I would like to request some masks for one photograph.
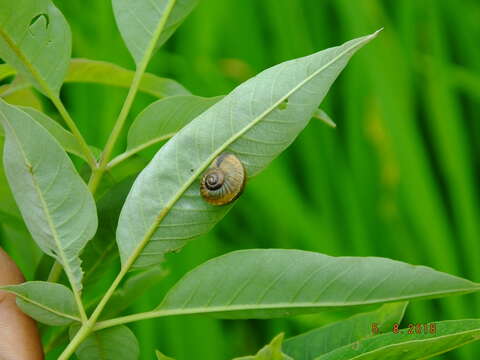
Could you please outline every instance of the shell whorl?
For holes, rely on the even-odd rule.
[[[214,160],[212,164],[201,179],[200,192],[204,200],[213,205],[225,205],[230,203],[237,199],[241,194],[245,186],[247,175],[244,167],[240,160],[235,155],[228,153],[223,153]]]

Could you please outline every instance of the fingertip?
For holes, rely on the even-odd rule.
[[[16,304],[14,295],[0,290],[0,359],[5,360],[39,360],[43,359],[43,352],[37,327],[35,321],[23,313]],[[11,258],[0,248],[0,285],[5,285],[18,284],[24,282],[24,278],[21,272]]]

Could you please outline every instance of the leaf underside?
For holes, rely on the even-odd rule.
[[[356,51],[376,36],[376,33],[306,57],[286,62],[268,69],[241,85],[186,126],[160,149],[153,159],[137,178],[122,210],[117,231],[117,240],[123,266],[145,267],[162,261],[163,254],[180,249],[186,241],[209,231],[227,212],[231,206],[215,207],[206,203],[199,194],[199,177],[216,157],[224,152],[233,153],[241,160],[249,176],[254,176],[264,169],[270,162],[292,143],[311,118],[336,78]],[[279,106],[288,99],[286,106]]]
[[[223,318],[269,318],[316,312],[328,309],[425,298],[433,298],[476,291],[480,290],[479,284],[422,266],[415,266],[385,258],[365,257],[333,257],[317,253],[298,250],[268,249],[256,249],[233,252],[211,260],[193,270],[182,278],[170,291],[156,310],[164,314],[186,314],[190,313],[211,314]]]
[[[115,64],[103,61],[80,58],[75,58],[70,61],[67,73],[64,80],[65,83],[91,83],[128,88],[130,87],[134,76],[134,72]],[[150,73],[144,73],[139,86],[139,90],[154,97],[161,98],[179,95],[188,95],[191,93],[177,81],[167,78],[160,77]],[[15,81],[10,84],[0,87],[0,94],[2,97],[4,92],[14,93],[30,87],[30,84],[25,80],[16,76]],[[16,71],[8,65],[2,63],[1,66],[6,65],[3,69],[0,67],[0,79],[4,76],[16,75]]]
[[[139,358],[140,350],[138,341],[133,333],[128,327],[122,325],[94,332],[83,341],[76,350],[76,355],[79,360],[135,360]],[[80,327],[75,325],[70,328],[70,338],[74,338],[73,337]]]
[[[38,321],[53,326],[64,326],[80,320],[72,291],[63,285],[49,282],[33,281],[17,285],[5,286],[0,289],[11,292],[17,295],[17,303],[23,312]]]
[[[0,49],[0,57],[17,69],[20,74],[27,79],[40,91],[49,96],[58,94],[68,67],[71,51],[71,33],[67,22],[61,13],[50,0],[0,0]]]
[[[353,343],[364,338],[373,336],[375,328],[380,333],[384,333],[391,332],[395,324],[399,324],[403,317],[405,309],[408,303],[403,302],[385,304],[376,310],[355,315],[347,319],[332,323],[288,339],[284,343],[283,348],[284,352],[292,357],[296,360],[312,360],[319,356],[327,353],[345,345]]]
[[[205,98],[191,95],[173,96],[154,102],[145,108],[137,117],[129,129],[127,141],[127,151],[131,151],[135,149],[141,149],[172,137],[187,124],[221,99],[222,97]]]
[[[420,329],[420,334],[417,334],[416,326],[410,334],[409,329],[401,329],[399,333],[392,332],[370,338],[342,347],[315,359],[318,360],[409,360],[428,359],[480,339],[480,320],[476,319],[467,319],[463,320],[453,320],[437,322],[433,323],[435,327],[433,331],[430,330],[430,324],[428,324],[426,333],[423,326]]]
[[[283,333],[276,336],[270,343],[265,346],[255,355],[236,358],[233,360],[295,360],[282,352],[282,344],[284,336]]]
[[[146,0],[136,0],[133,6],[130,0],[113,0],[112,3],[116,21],[121,34],[125,42],[137,65],[143,60],[145,56],[150,57],[154,53],[148,54],[152,41],[154,41],[153,51],[157,50],[176,30],[190,13],[197,4],[199,0],[178,0],[174,1],[174,6],[162,30],[157,39],[155,37],[162,18],[170,1]]]
[[[66,273],[75,288],[80,291],[82,274],[79,255],[84,246],[95,234],[97,227],[97,219],[95,203],[89,190],[76,171],[74,166],[68,156],[57,141],[40,125],[26,113],[0,99],[0,121],[4,128],[6,136],[4,152],[4,166],[8,181],[26,224],[35,241],[45,253],[57,259],[64,267]]]

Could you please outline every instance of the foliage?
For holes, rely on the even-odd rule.
[[[298,166],[308,164],[312,171],[296,176],[271,163],[293,143],[313,117],[335,126],[328,114],[319,108],[333,83],[357,51],[379,35],[379,31],[325,50],[279,63],[254,76],[234,60],[224,61],[225,72],[242,82],[225,96],[226,89],[216,90],[216,97],[195,97],[180,81],[147,73],[147,65],[198,4],[193,0],[112,0],[113,12],[120,33],[135,64],[135,72],[108,61],[71,58],[71,30],[61,11],[49,0],[0,1],[0,56],[7,64],[0,64],[0,132],[3,155],[0,177],[2,241],[12,244],[12,236],[22,236],[26,245],[8,245],[13,249],[27,249],[31,267],[26,284],[1,288],[16,294],[19,307],[33,318],[54,328],[45,328],[47,357],[67,359],[75,354],[80,359],[138,359],[143,348],[126,324],[141,320],[176,316],[169,325],[183,323],[177,315],[208,314],[227,319],[268,319],[309,313],[316,320],[326,309],[346,309],[351,312],[363,311],[359,306],[385,304],[378,309],[333,322],[285,341],[281,333],[255,355],[237,359],[304,359],[429,358],[478,339],[478,321],[469,319],[437,322],[434,334],[391,333],[403,319],[407,300],[431,299],[479,291],[480,284],[430,268],[379,257],[336,257],[310,251],[286,249],[256,249],[233,251],[200,264],[178,281],[164,269],[166,263],[181,263],[182,255],[167,255],[178,252],[191,240],[207,234],[234,206],[210,206],[198,191],[203,174],[221,153],[232,153],[243,163],[248,179],[245,197],[250,210],[232,210],[238,219],[238,228],[256,221],[275,227],[270,244],[292,247],[282,241],[281,229],[296,229],[296,246],[319,251],[318,234],[330,239],[320,249],[330,254],[342,254],[339,230],[344,224],[328,212],[337,206],[345,208],[348,230],[358,255],[385,254],[369,242],[368,233],[376,240],[390,232],[375,225],[375,202],[361,202],[375,197],[378,189],[354,187],[375,180],[364,152],[352,153],[353,170],[348,168],[342,156],[336,165],[317,146],[303,152]],[[369,46],[371,65],[379,75],[365,83],[360,71],[349,73],[356,81],[350,81],[342,105],[357,96],[369,110],[347,107],[345,117],[354,118],[367,110],[372,141],[378,150],[387,186],[396,187],[395,170],[387,167],[392,162],[415,173],[405,175],[401,192],[409,223],[439,255],[436,267],[459,274],[459,266],[452,256],[451,233],[424,155],[411,119],[410,99],[405,88],[404,69],[383,69],[395,63],[398,46],[391,52]],[[448,169],[448,186],[461,188],[452,194],[452,204],[462,238],[470,249],[466,269],[478,267],[477,222],[478,207],[469,195],[475,192],[459,122],[432,122],[441,165]],[[67,83],[98,84],[128,89],[123,104],[103,147],[92,139],[83,122],[75,122],[65,106],[60,90]],[[374,10],[339,0],[338,11],[358,33],[363,20],[352,20],[352,8],[368,14]],[[131,306],[149,287],[162,290],[164,297],[152,290],[159,306],[147,312]],[[447,81],[441,79],[439,89],[430,89],[432,119],[443,117],[434,100],[449,101]],[[324,170],[338,171],[341,204],[334,204],[328,171],[320,174],[316,165],[319,158]],[[403,226],[397,225],[395,239],[405,245],[402,258],[418,262]],[[345,125],[355,150],[365,148],[355,132],[363,128],[360,122]],[[282,202],[291,204],[291,224],[275,217],[274,208]],[[367,85],[384,90],[394,86],[395,92],[368,99],[362,92]],[[312,225],[319,219],[308,203],[326,202],[321,228]],[[229,231],[231,243],[224,250],[241,248],[242,232]],[[468,90],[472,85],[463,71],[452,67],[460,85]],[[135,102],[142,92],[157,99],[141,110]],[[303,184],[299,192],[274,193],[282,185]],[[458,302],[445,302],[449,315],[460,315]],[[28,245],[33,242],[56,262],[40,259],[37,250]],[[109,123],[99,111],[92,123],[101,127]],[[282,2],[288,20],[294,6]],[[383,120],[387,110],[396,110],[392,120]],[[389,84],[381,75],[398,73]],[[434,70],[424,72],[428,80],[436,79]],[[433,69],[439,69],[438,60],[427,59]],[[125,137],[130,113],[136,114]],[[182,60],[164,52],[175,65]],[[271,176],[252,179],[265,170]],[[144,341],[142,328],[137,326],[140,342]],[[456,111],[448,111],[449,118],[458,119]],[[451,152],[443,149],[442,141],[451,145]],[[51,263],[48,278],[42,268]],[[316,4],[313,10],[317,13],[324,6]],[[55,111],[44,106],[49,99]],[[157,350],[157,358],[169,359]],[[213,73],[205,66],[203,76]],[[116,101],[113,91],[107,102]],[[201,262],[188,262],[188,269]],[[392,153],[392,147],[405,153]],[[321,139],[333,142],[322,133]],[[182,331],[184,337],[195,336]]]

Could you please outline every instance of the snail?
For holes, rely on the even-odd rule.
[[[230,153],[223,153],[215,159],[210,167],[202,177],[200,187],[200,192],[204,200],[210,204],[219,206],[229,204],[238,198],[244,189],[247,177],[245,169],[240,160],[234,155]]]

